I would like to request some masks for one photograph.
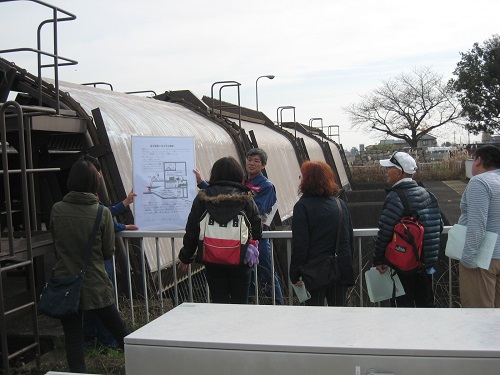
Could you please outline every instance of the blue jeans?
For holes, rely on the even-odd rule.
[[[115,338],[112,334],[104,325],[96,314],[92,310],[84,311],[83,322],[83,326],[84,344],[92,346],[96,344],[99,344],[105,347],[113,349],[118,349],[118,344]]]
[[[273,277],[271,263],[271,246],[269,238],[263,238],[259,240],[259,263],[257,269],[259,289],[260,290],[264,289],[267,296],[272,298],[272,279]],[[276,303],[280,304],[284,304],[282,292],[279,280],[276,272],[274,272],[275,288],[275,295]],[[252,282],[250,293],[253,297],[255,294],[255,283]],[[254,276],[252,273],[252,280],[254,280]]]
[[[104,261],[105,270],[108,275],[109,278],[112,282],[114,286],[114,269],[113,258],[109,259]]]

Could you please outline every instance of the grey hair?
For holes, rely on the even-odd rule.
[[[259,148],[252,148],[247,152],[246,157],[258,155],[263,165],[266,165],[268,157],[266,152],[263,149]]]

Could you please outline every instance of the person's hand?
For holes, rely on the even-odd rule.
[[[250,267],[254,267],[255,265],[259,264],[259,253],[258,248],[251,243],[247,246],[247,251],[245,255],[244,264],[246,264]]]
[[[301,280],[300,280],[294,284],[295,286],[300,287],[303,285],[303,281]]]
[[[378,270],[380,274],[383,274],[388,270],[388,266],[386,265],[377,265],[375,266],[377,270]]]
[[[203,178],[201,172],[198,168],[196,168],[192,171],[195,173],[196,177],[197,184],[201,183],[203,180]]]
[[[250,244],[257,248],[258,250],[259,242],[258,240],[250,239],[249,241],[249,245]]]
[[[139,229],[136,225],[132,224],[128,224],[126,225],[125,226],[125,230],[137,230]]]
[[[129,204],[133,203],[134,197],[138,195],[132,191],[134,190],[131,190],[131,191],[128,195],[126,199],[122,202],[126,208]]]

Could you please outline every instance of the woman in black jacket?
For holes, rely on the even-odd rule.
[[[181,268],[185,268],[194,260],[205,264],[206,277],[208,282],[212,301],[216,303],[230,303],[247,304],[248,298],[252,268],[243,263],[244,254],[240,263],[232,265],[215,263],[207,261],[207,256],[203,257],[203,242],[200,238],[200,220],[208,213],[216,223],[227,224],[241,212],[244,212],[247,219],[247,223],[253,240],[261,239],[262,227],[258,209],[253,199],[250,189],[241,184],[244,173],[239,163],[233,157],[223,157],[215,162],[212,168],[208,187],[200,191],[193,202],[186,226],[186,233],[183,239],[183,247],[179,253],[179,259],[181,263]],[[241,251],[245,251],[248,244],[244,244]]]
[[[304,303],[311,306],[324,306],[326,297],[329,306],[345,306],[346,287],[354,284],[354,274],[352,265],[353,243],[353,232],[349,210],[345,202],[339,199],[342,209],[342,216],[341,218],[335,196],[338,194],[338,187],[334,180],[334,175],[330,166],[324,162],[314,161],[306,161],[301,168],[302,177],[298,192],[303,194],[294,207],[292,226],[292,254],[290,268],[290,280],[297,286],[301,286],[301,267],[310,262],[327,258],[336,254],[340,275],[340,279],[324,287],[310,292],[311,298]],[[339,220],[343,221],[341,225],[339,248],[336,249],[337,236]]]

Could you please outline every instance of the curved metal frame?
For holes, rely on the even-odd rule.
[[[129,91],[124,93],[128,94],[132,94],[147,93],[151,93],[155,95],[153,96],[157,96],[156,92],[152,90],[141,90],[137,91]]]
[[[222,108],[223,108],[222,104],[221,93],[223,88],[236,86],[237,88],[238,104],[238,116],[239,124],[238,133],[242,132],[241,131],[241,110],[240,95],[240,91],[239,87],[242,85],[239,82],[235,81],[217,81],[212,84],[211,89],[212,108],[213,114],[215,117],[214,107],[215,105],[213,91],[215,85],[220,84],[224,84],[219,89],[219,114],[222,119]],[[229,106],[232,107],[234,106]]]
[[[106,82],[98,81],[100,82],[96,82],[82,83],[81,85],[97,87],[97,85],[106,85],[110,87],[110,91],[114,91],[113,88],[112,84]]]
[[[309,125],[312,129],[313,128],[313,124],[312,126],[313,121],[315,121],[320,120],[321,122],[321,137],[322,141],[324,137],[323,126],[323,118],[311,118],[309,121]]]
[[[282,127],[282,111],[285,109],[293,109],[294,129],[294,137],[296,140],[297,136],[296,134],[297,132],[296,127],[296,123],[295,108],[297,107],[291,106],[281,106],[277,108],[277,125],[281,127]]]
[[[56,96],[56,112],[58,115],[60,111],[59,88],[59,74],[58,72],[59,66],[74,65],[79,63],[75,60],[70,59],[58,55],[58,45],[57,41],[58,31],[57,24],[60,22],[74,20],[78,17],[75,15],[60,8],[39,0],[24,0],[40,4],[53,10],[53,18],[42,21],[39,25],[37,31],[37,49],[29,48],[20,48],[4,50],[0,50],[1,53],[24,52],[22,51],[35,52],[37,55],[38,74],[39,84],[38,90],[39,96],[39,105],[42,106],[42,79],[41,68],[54,67],[54,76]],[[52,22],[53,26],[53,53],[45,52],[41,50],[41,30],[44,25]],[[43,54],[53,58],[53,64],[42,64],[41,59]],[[67,17],[59,18],[57,16],[58,12],[64,13]],[[5,0],[2,2],[9,2],[18,1],[20,0]],[[65,63],[59,63],[59,60],[65,61]]]
[[[338,144],[340,145],[340,126],[338,125],[329,125],[328,127],[327,125],[328,133],[328,137],[332,137],[337,136],[338,140]],[[337,128],[337,134],[332,134],[332,132],[330,130],[333,128]]]

